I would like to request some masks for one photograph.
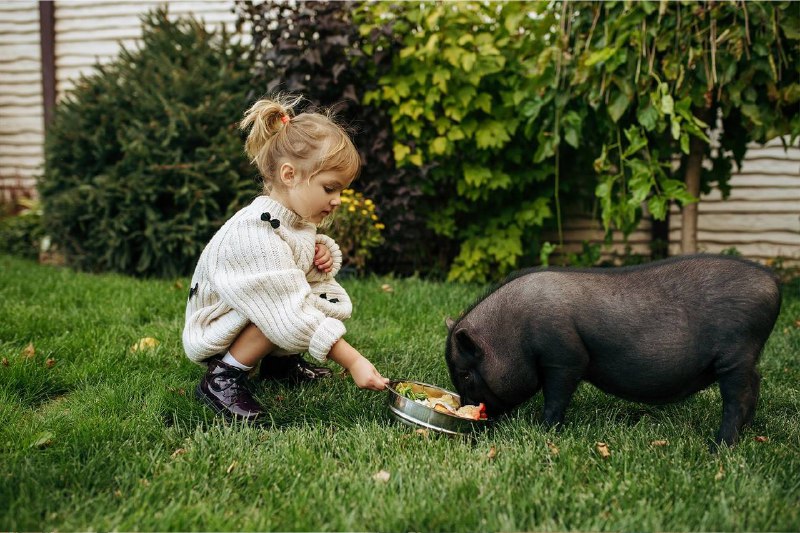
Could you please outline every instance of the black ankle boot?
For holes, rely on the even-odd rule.
[[[259,378],[265,380],[286,381],[292,383],[300,383],[312,381],[332,376],[332,372],[329,368],[313,366],[299,355],[291,355],[289,356],[268,356],[261,360],[259,372]]]
[[[216,357],[209,360],[207,371],[203,378],[196,388],[196,396],[203,401],[218,413],[228,418],[234,418],[250,422],[262,420],[266,413],[253,397],[246,384],[247,372],[222,362],[221,358]]]

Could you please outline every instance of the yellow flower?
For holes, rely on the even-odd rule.
[[[363,209],[362,208],[361,213],[362,215],[367,216],[368,214],[367,210]]]
[[[371,199],[367,199],[365,202],[365,203],[367,206],[371,206],[373,205],[373,201]]]
[[[385,225],[382,223],[376,223],[374,226],[376,229],[381,230],[385,228]]]
[[[376,221],[378,220],[378,217],[376,215],[372,214],[371,216],[371,220]]]
[[[348,211],[350,212],[354,212],[355,210],[355,206],[352,206],[352,205],[348,207]]]

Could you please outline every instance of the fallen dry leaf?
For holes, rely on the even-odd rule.
[[[9,362],[7,358],[5,357],[3,357],[2,360],[2,365],[7,367],[8,365],[9,367]]]
[[[48,358],[45,363],[48,369],[49,368],[53,368],[55,365],[56,364],[56,360],[52,358]]]
[[[180,290],[184,288],[184,284],[182,280],[178,279],[179,280],[176,280],[174,284],[174,288]]]
[[[238,462],[234,460],[226,470],[226,473],[229,474],[231,473],[233,469],[237,466]]]
[[[724,468],[722,464],[721,465],[720,463],[718,472],[716,473],[714,478],[716,482],[724,478],[725,474]]]
[[[116,498],[120,498],[122,497],[122,493],[121,490],[118,489],[114,491],[114,495]]]
[[[549,450],[552,455],[557,456],[559,455],[559,448],[553,443],[549,441],[546,442],[546,443]]]
[[[800,328],[800,319],[796,319],[798,320],[795,320],[794,325],[795,323],[795,327]]]
[[[390,473],[389,472],[384,470],[380,470],[380,471],[376,473],[371,477],[376,481],[385,483],[389,481],[390,477]]]
[[[768,442],[768,437],[764,436],[757,436],[753,439],[757,442],[762,442],[760,443]]]
[[[381,289],[385,292],[390,293],[394,291],[393,287],[391,285],[387,284],[383,284],[381,287]]]
[[[495,458],[497,454],[496,448],[495,446],[491,446],[488,453],[487,454],[487,458],[491,460]]]
[[[171,458],[175,458],[186,453],[186,450],[183,448],[178,448],[171,454]]]
[[[131,346],[130,351],[133,352],[141,351],[154,348],[160,343],[157,339],[150,337],[146,337],[141,339]]]
[[[22,353],[23,357],[29,359],[35,356],[35,348],[32,342],[31,342],[23,349]]]
[[[429,435],[429,430],[427,429],[420,428],[415,430],[415,434],[425,437],[428,437]]]
[[[610,458],[611,454],[607,444],[603,442],[597,442],[596,444],[596,448],[599,453],[603,459]]]
[[[651,442],[651,446],[657,447],[661,447],[666,446],[669,444],[667,440],[654,440]]]

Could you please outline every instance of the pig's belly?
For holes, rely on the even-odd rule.
[[[715,381],[715,374],[712,365],[701,366],[685,360],[674,360],[670,361],[646,359],[625,358],[617,362],[590,363],[585,379],[602,390],[625,399],[647,403],[667,403],[680,400],[709,386]]]

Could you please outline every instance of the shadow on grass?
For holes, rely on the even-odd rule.
[[[19,361],[13,361],[7,366],[0,368],[0,385],[6,394],[17,401],[24,407],[32,409],[40,408],[41,406],[70,392],[71,388],[62,378],[59,374],[48,367],[45,361],[34,359]]]

